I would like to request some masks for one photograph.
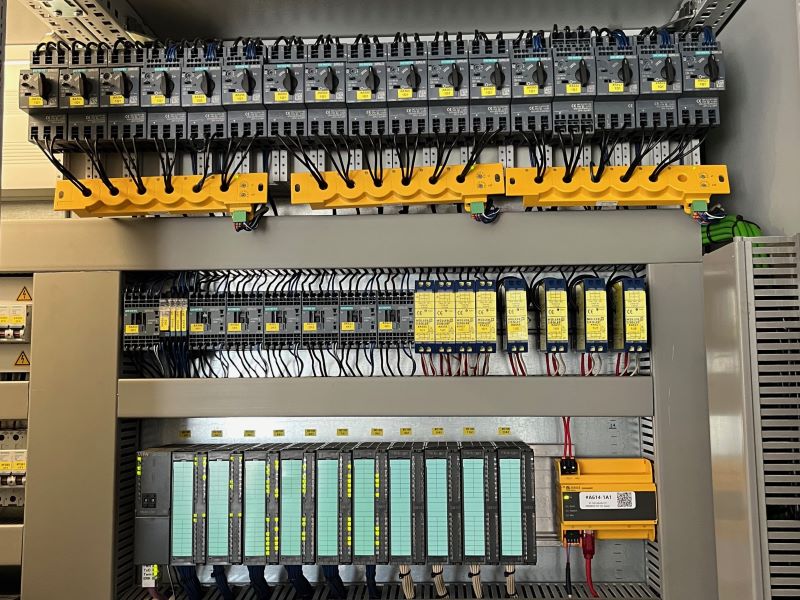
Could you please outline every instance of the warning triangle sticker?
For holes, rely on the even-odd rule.
[[[23,287],[16,299],[19,302],[27,302],[32,301],[31,295],[27,288],[28,287]]]
[[[21,351],[14,364],[14,366],[30,366],[30,361],[24,351]]]

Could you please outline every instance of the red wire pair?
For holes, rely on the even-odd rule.
[[[617,376],[620,376],[628,370],[630,358],[627,352],[624,355],[624,364],[622,370],[621,367],[623,353],[617,353],[616,362],[615,372]]]
[[[562,417],[562,422],[564,430],[563,458],[574,458],[574,452],[571,435],[571,417]]]

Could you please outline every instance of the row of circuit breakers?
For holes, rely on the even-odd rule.
[[[413,291],[350,291],[200,292],[181,297],[161,297],[135,286],[125,291],[123,302],[123,349],[127,351],[150,350],[164,340],[187,340],[191,350],[334,348],[387,348],[414,347],[418,353],[496,353],[498,345],[498,305],[502,319],[502,349],[508,353],[529,351],[529,307],[532,303],[538,318],[538,349],[545,352],[605,352],[609,350],[645,353],[648,349],[648,321],[646,281],[638,277],[618,277],[608,282],[600,277],[579,278],[568,286],[563,278],[542,278],[529,290],[525,279],[505,276],[499,284],[488,280],[418,280]]]
[[[255,564],[422,564],[429,563],[536,564],[536,543],[533,453],[529,446],[517,442],[431,443],[397,443],[387,444],[273,444],[246,446],[178,446],[141,451],[137,458],[135,533],[135,561],[136,565]]]
[[[474,39],[437,34],[431,42],[399,34],[389,43],[362,34],[349,44],[330,37],[308,44],[294,37],[266,45],[260,39],[156,43],[145,46],[120,41],[111,48],[103,44],[42,44],[32,53],[31,68],[20,73],[19,107],[30,113],[31,139],[100,140],[129,138],[196,139],[215,137],[430,134],[482,132],[571,132],[661,130],[719,125],[719,93],[725,90],[725,69],[720,47],[710,28],[681,34],[651,28],[636,36],[580,28],[549,34],[531,31],[509,40],[476,32]]]

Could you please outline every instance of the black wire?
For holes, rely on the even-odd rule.
[[[84,151],[98,174],[100,179],[108,189],[112,196],[116,196],[119,192],[118,188],[112,183],[100,159],[99,152],[97,146],[98,142],[96,138],[91,142],[87,136],[84,140],[86,144]],[[76,140],[80,149],[80,146],[79,140]]]
[[[92,193],[90,189],[85,185],[63,164],[59,160],[55,158],[53,147],[57,138],[51,140],[47,139],[43,141],[36,139],[35,141],[37,145],[48,160],[61,174],[65,179],[71,183],[81,192],[84,197],[89,197]]]

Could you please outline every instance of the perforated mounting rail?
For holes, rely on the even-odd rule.
[[[322,172],[327,188],[323,189],[310,173],[294,173],[291,177],[291,204],[306,204],[315,209],[365,208],[398,205],[462,203],[468,207],[473,203],[484,203],[489,195],[504,195],[505,183],[502,164],[477,164],[465,175],[463,183],[457,180],[464,167],[458,165],[446,167],[438,180],[432,183],[433,167],[416,168],[407,186],[403,184],[401,169],[389,169],[385,171],[381,186],[376,186],[367,170],[349,172],[353,184],[350,188],[337,172]]]
[[[649,180],[656,168],[651,166],[638,167],[627,182],[621,180],[628,167],[607,167],[598,183],[592,182],[590,167],[579,167],[570,182],[564,182],[566,169],[562,167],[548,168],[540,184],[536,182],[536,168],[510,168],[506,170],[506,195],[511,196],[521,196],[525,207],[620,205],[618,206],[650,206],[681,205],[688,214],[706,209],[711,196],[730,193],[727,167],[723,165],[703,165],[699,166],[673,166],[665,168],[654,181]]]
[[[100,179],[85,179],[80,181],[93,192],[87,197],[69,181],[57,181],[55,193],[54,210],[72,211],[82,217],[137,216],[156,214],[191,214],[221,212],[233,215],[235,219],[243,214],[252,212],[253,205],[267,202],[268,175],[264,173],[236,174],[226,192],[221,189],[221,175],[210,175],[199,192],[193,190],[200,179],[199,175],[172,177],[173,193],[166,193],[163,177],[143,177],[146,193],[140,195],[133,180],[128,178],[111,178],[111,182],[120,192],[114,196]]]

